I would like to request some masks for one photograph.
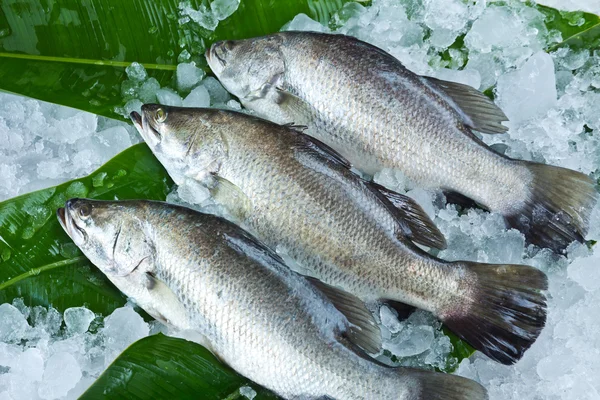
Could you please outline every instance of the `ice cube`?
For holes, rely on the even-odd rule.
[[[185,91],[189,90],[193,87],[203,78],[205,74],[203,70],[196,67],[196,62],[192,62],[188,63],[182,63],[177,65],[176,74],[177,86],[180,91]]]
[[[220,21],[225,19],[232,15],[238,8],[241,0],[213,0],[210,6],[213,14],[216,19]]]
[[[35,381],[41,381],[44,373],[44,355],[38,348],[29,348],[19,355],[13,368],[11,368],[11,373],[17,374],[25,378],[30,382]]]
[[[186,97],[183,101],[183,107],[210,107],[210,96],[208,91],[205,86],[201,85],[192,90]]]
[[[68,331],[73,334],[80,334],[85,333],[88,329],[90,324],[95,318],[95,314],[90,310],[84,307],[72,307],[65,310],[64,315],[64,320]]]
[[[231,100],[227,102],[227,107],[234,110],[242,110],[241,104],[235,100]]]
[[[328,32],[329,30],[327,27],[312,19],[305,14],[299,14],[294,17],[292,21],[284,27],[284,30],[291,31],[305,31],[324,32]]]
[[[182,106],[182,100],[180,96],[176,92],[169,88],[163,88],[158,90],[156,94],[157,99],[160,104],[171,106]]]
[[[521,69],[507,73],[499,78],[497,83],[498,103],[508,117],[511,124],[516,124],[534,117],[542,115],[557,104],[557,94],[555,82],[554,64],[551,56],[544,52],[538,52],[531,57]]]
[[[0,341],[9,343],[10,342],[20,341],[30,327],[24,316],[17,308],[10,304],[6,303],[0,305]]]
[[[240,395],[250,400],[254,399],[256,397],[257,393],[257,392],[252,389],[251,387],[247,386],[243,386],[239,389]]]
[[[182,16],[186,16],[190,19],[198,24],[202,27],[210,31],[214,31],[218,25],[219,21],[215,16],[212,10],[207,8],[205,4],[201,4],[197,10],[192,7],[189,2],[184,2],[179,5]],[[181,19],[180,23],[186,23],[187,21]]]
[[[106,355],[105,365],[110,364],[114,359],[119,354],[127,347],[134,342],[149,335],[149,328],[148,324],[144,322],[143,318],[130,307],[125,306],[117,309],[109,316],[105,320],[104,327],[101,332],[105,338],[107,357]]]
[[[79,364],[71,354],[64,352],[60,352],[53,355],[47,360],[45,369],[43,374],[43,378],[38,389],[38,394],[42,399],[49,400],[60,398],[66,395],[71,389],[75,387],[81,378],[82,374]]]
[[[33,308],[31,315],[31,319],[32,323],[36,328],[40,328],[52,335],[56,334],[60,329],[62,322],[62,315],[55,309],[51,307],[47,309],[46,307],[37,306]]]
[[[402,325],[399,321],[395,313],[388,307],[384,305],[380,309],[380,315],[381,323],[393,334],[398,333],[402,329]]]
[[[132,99],[127,102],[124,107],[124,114],[127,118],[132,112],[136,111],[134,112],[140,113],[143,102],[138,99]]]
[[[137,62],[134,62],[126,68],[126,73],[129,79],[133,81],[141,82],[145,80],[148,76],[144,66]]]
[[[139,100],[143,103],[152,103],[156,101],[156,95],[160,87],[160,83],[156,79],[152,77],[147,80],[143,83],[138,91]]]
[[[398,336],[389,342],[384,342],[383,347],[388,350],[397,357],[408,357],[420,354],[428,350],[432,345],[434,338],[433,328],[430,326],[408,326],[402,330]]]
[[[216,78],[208,76],[202,81],[202,85],[207,89],[210,95],[211,99],[211,105],[218,104],[224,104],[228,102],[231,98],[229,94],[220,83]]]

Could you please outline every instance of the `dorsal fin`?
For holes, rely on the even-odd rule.
[[[502,121],[509,121],[504,112],[491,100],[481,92],[470,86],[459,83],[446,81],[431,77],[422,77],[426,82],[431,84],[440,89],[452,100],[452,104],[456,110],[463,118],[463,122],[468,126],[478,131],[489,134],[502,133],[509,131],[507,127],[501,124]]]
[[[390,211],[398,218],[400,227],[409,229],[402,229],[401,233],[416,243],[426,246],[439,249],[445,249],[447,245],[444,235],[439,230],[434,223],[415,200],[407,196],[395,192],[377,183],[371,182],[370,184],[376,193],[385,198],[384,203],[391,203]]]
[[[347,339],[367,352],[374,354],[379,352],[382,346],[381,333],[372,315],[366,307],[363,301],[357,297],[340,289],[327,284],[313,277],[306,278],[331,301],[335,308],[339,310],[348,320],[351,324],[349,329],[346,333]]]

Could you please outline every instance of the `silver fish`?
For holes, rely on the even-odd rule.
[[[284,32],[260,38],[215,43],[206,54],[210,67],[227,89],[239,98],[244,106],[275,122],[307,125],[309,133],[337,150],[357,167],[371,175],[385,167],[398,169],[421,186],[444,189],[454,198],[474,201],[490,211],[503,214],[508,225],[524,233],[529,242],[561,252],[574,240],[583,241],[588,229],[590,213],[598,197],[593,181],[585,175],[568,169],[508,158],[495,152],[473,134],[473,130],[491,134],[503,133],[508,129],[500,123],[508,118],[497,106],[480,92],[469,86],[414,74],[392,56],[380,49],[349,36],[304,32]]]
[[[181,108],[147,104],[142,107],[142,115],[133,112],[132,120],[154,153],[178,185],[190,179],[206,184],[217,201],[222,204],[267,245],[288,255],[302,268],[301,272],[351,293],[368,302],[387,300],[408,304],[432,312],[458,335],[495,360],[507,364],[515,363],[540,334],[546,319],[545,296],[540,292],[548,287],[546,276],[535,268],[517,265],[488,265],[461,261],[449,263],[431,256],[413,244],[410,239],[422,243],[443,244],[443,238],[423,212],[411,199],[367,182],[351,172],[349,164],[336,152],[317,140],[294,129],[233,111]]]
[[[394,369],[375,363],[351,348],[373,333],[371,316],[358,299],[338,290],[321,285],[321,290],[308,280],[288,269],[277,256],[240,228],[220,218],[166,203],[146,201],[97,201],[71,198],[58,213],[61,225],[83,252],[118,288],[156,318],[175,327],[199,331],[212,352],[238,372],[287,399],[324,399],[482,400],[487,398],[485,390],[475,382],[456,376],[404,368]]]

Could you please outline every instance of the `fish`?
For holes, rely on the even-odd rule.
[[[403,66],[401,62],[383,50],[350,36],[310,32],[289,31],[251,39],[233,41],[229,40],[214,43],[206,53],[209,66],[227,90],[239,98],[244,107],[263,117],[282,124],[291,123],[307,126],[307,132],[338,151],[357,168],[372,175],[385,168],[396,169],[421,187],[442,190],[462,205],[475,203],[482,208],[503,215],[507,226],[521,231],[529,243],[561,253],[574,241],[583,242],[588,231],[591,211],[598,200],[598,193],[591,178],[579,172],[554,166],[509,158],[494,151],[473,132],[500,134],[509,130],[502,122],[508,120],[503,111],[482,93],[467,85],[415,74]]]
[[[352,171],[349,162],[327,145],[291,126],[284,126],[239,112],[206,108],[184,108],[145,103],[139,113],[131,113],[132,121],[152,151],[178,186],[190,180],[206,186],[216,202],[224,206],[238,224],[246,228],[268,246],[291,260],[288,264],[295,267],[296,271],[348,292],[368,303],[393,301],[432,312],[460,337],[493,359],[504,364],[514,364],[534,342],[545,326],[547,277],[540,270],[524,265],[492,265],[463,261],[447,262],[430,255],[414,243],[446,244],[434,224],[413,200],[362,179]]]
[[[172,327],[194,330],[212,353],[239,373],[286,399],[320,399],[485,400],[487,396],[485,389],[475,382],[458,376],[407,368],[391,368],[372,361],[357,347],[379,341],[372,316],[357,298],[334,288],[318,285],[287,268],[279,257],[247,232],[224,219],[167,203],[147,200],[109,201],[70,199],[57,213],[61,226],[90,261],[98,267],[116,287],[154,317]]]

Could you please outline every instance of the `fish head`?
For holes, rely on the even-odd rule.
[[[284,39],[279,35],[272,35],[263,37],[234,41],[230,40],[215,42],[205,54],[210,68],[227,90],[242,100],[261,96],[264,91],[271,87],[277,86],[282,78],[285,71],[285,61],[281,47]]]
[[[165,167],[176,183],[181,185],[187,176],[195,177],[207,172],[216,173],[221,160],[226,156],[226,147],[221,134],[222,124],[216,123],[215,119],[222,111],[208,108],[195,108],[173,107],[156,104],[144,104],[141,109],[141,115],[133,112],[131,118],[140,133],[153,152]]]
[[[57,215],[60,223],[65,231],[91,262],[95,264],[108,278],[129,276],[135,271],[143,273],[148,272],[154,257],[154,247],[146,232],[140,211],[144,211],[139,207],[132,207],[132,202],[102,201],[75,198],[67,201],[64,208],[58,208]]]

